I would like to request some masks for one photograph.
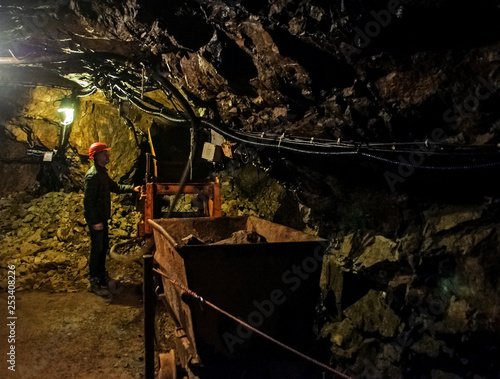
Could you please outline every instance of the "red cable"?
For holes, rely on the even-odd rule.
[[[248,324],[232,315],[206,300],[181,284],[170,278],[166,274],[159,270],[154,268],[153,270],[163,276],[167,279],[173,284],[177,286],[190,295],[195,298],[198,299],[209,306],[240,324],[253,331],[272,342],[293,353],[330,372],[336,375],[345,379],[354,379],[310,357],[290,347],[266,334]]]

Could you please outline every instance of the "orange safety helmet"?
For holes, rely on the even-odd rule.
[[[91,145],[89,149],[89,158],[93,159],[95,155],[95,154],[99,153],[103,151],[110,150],[110,148],[105,144],[101,142],[96,142]]]

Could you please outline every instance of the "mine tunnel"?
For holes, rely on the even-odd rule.
[[[1,378],[232,378],[379,378],[484,379],[500,377],[499,185],[500,163],[500,59],[500,1],[442,1],[304,1],[0,0],[0,319]]]

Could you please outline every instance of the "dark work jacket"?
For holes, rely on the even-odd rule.
[[[93,165],[88,171],[85,176],[84,199],[84,216],[89,226],[107,222],[111,215],[111,205],[110,192],[119,193],[133,192],[133,185],[124,185],[115,183],[108,175],[106,168],[98,165]]]

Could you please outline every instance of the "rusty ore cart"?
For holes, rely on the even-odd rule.
[[[177,326],[175,352],[160,355],[160,378],[175,377],[174,353],[177,365],[182,367],[189,378],[223,377],[215,369],[224,366],[224,378],[240,377],[244,370],[260,377],[271,367],[277,367],[277,362],[285,362],[280,370],[292,370],[286,377],[299,377],[293,363],[302,360],[289,352],[244,327],[185,292],[180,286],[172,283],[171,279],[194,292],[208,301],[289,346],[305,353],[309,353],[315,337],[313,331],[315,309],[319,296],[319,279],[326,240],[277,224],[253,217],[212,217],[157,219],[154,234],[156,248],[154,259],[156,267],[167,275],[168,279],[162,275],[163,292],[160,296]],[[216,242],[231,237],[237,230],[264,236],[268,242],[220,244]],[[192,235],[206,244],[187,244],[182,240]],[[281,377],[270,373],[268,377]]]

